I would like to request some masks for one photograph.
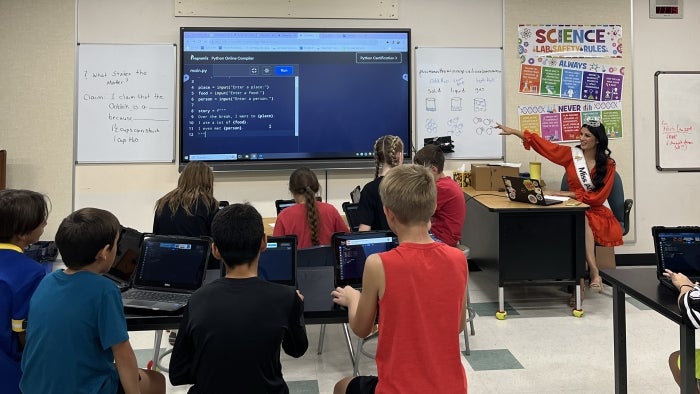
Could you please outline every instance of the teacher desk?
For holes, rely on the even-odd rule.
[[[498,286],[499,308],[495,315],[499,319],[506,319],[504,287],[515,285],[575,285],[576,296],[576,306],[573,312],[574,316],[582,316],[580,283],[585,274],[585,250],[584,233],[585,211],[590,207],[573,199],[560,204],[545,206],[510,201],[503,192],[489,191],[476,191],[471,186],[462,189],[466,195],[467,213],[462,236],[463,243],[470,248],[470,261],[492,263],[498,266]]]

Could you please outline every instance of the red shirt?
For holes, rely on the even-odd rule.
[[[298,240],[297,246],[299,249],[312,247],[311,234],[311,230],[307,220],[306,204],[296,204],[281,211],[276,220],[273,232],[273,236],[290,235],[296,235]],[[319,245],[329,245],[333,233],[338,232],[349,232],[349,228],[333,205],[322,202],[315,202],[319,216]]]
[[[455,246],[462,237],[462,228],[464,223],[466,212],[466,206],[464,193],[458,184],[451,177],[442,177],[436,181],[437,193],[437,205],[436,210],[431,219],[431,232],[440,240],[450,246]]]
[[[376,356],[376,361],[379,378],[375,393],[438,393],[443,394],[467,392],[466,374],[460,358],[459,331],[468,272],[465,256],[459,249],[435,242],[428,244],[402,243],[395,249],[380,254],[385,275],[386,286],[384,294],[379,301],[380,327]]]

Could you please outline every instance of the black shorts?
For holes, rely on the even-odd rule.
[[[346,394],[373,394],[375,390],[378,383],[378,377],[374,376],[357,376],[350,381],[346,390]]]

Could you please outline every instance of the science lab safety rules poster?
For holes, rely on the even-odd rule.
[[[596,57],[618,58],[622,57],[622,27],[618,25],[519,25],[518,36],[519,50],[521,57],[551,56],[558,57],[579,57],[583,58]]]

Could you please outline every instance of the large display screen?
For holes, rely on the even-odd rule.
[[[373,161],[373,146],[378,137],[388,134],[398,135],[404,142],[405,157],[410,158],[411,136],[411,98],[410,29],[271,29],[193,28],[181,28],[180,119],[180,164],[195,160],[209,162],[216,170],[293,168],[304,165],[314,168],[347,168],[372,166]]]

